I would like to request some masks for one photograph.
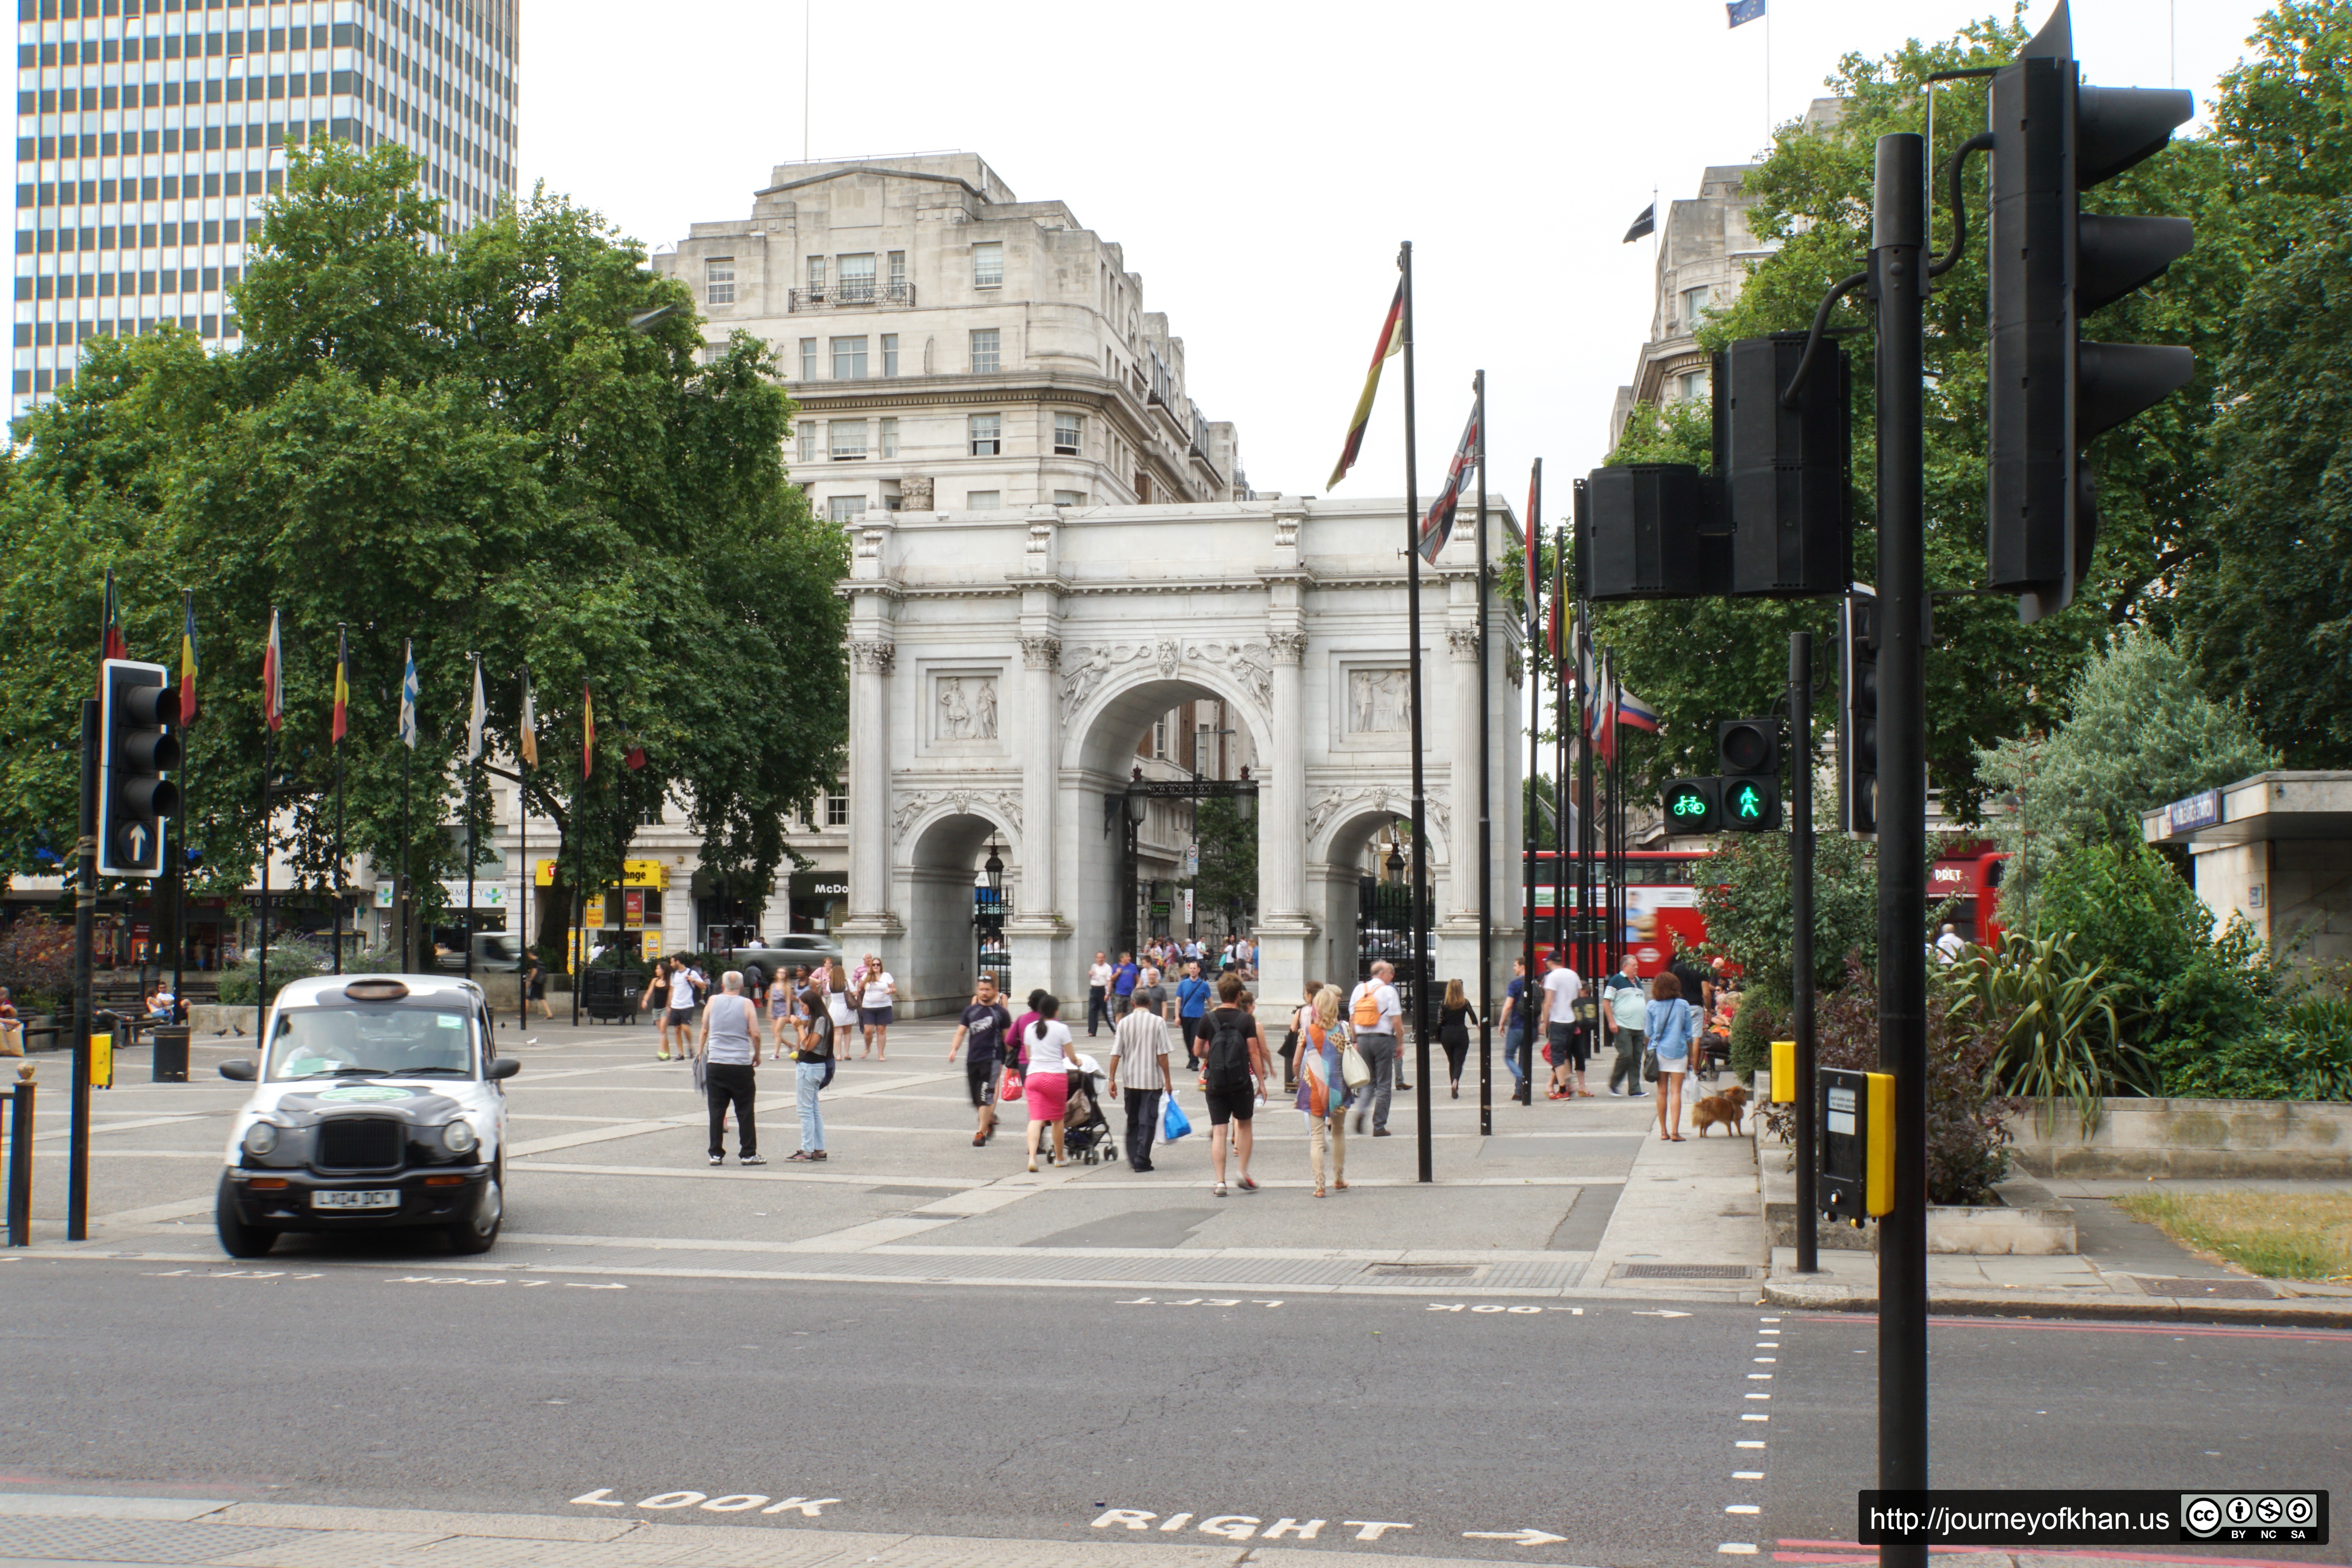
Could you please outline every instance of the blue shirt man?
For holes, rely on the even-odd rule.
[[[1140,968],[1130,952],[1122,952],[1114,975],[1113,992],[1118,1000],[1118,1010],[1123,1013],[1129,1004],[1139,981]]]

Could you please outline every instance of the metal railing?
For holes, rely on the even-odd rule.
[[[910,281],[867,279],[847,279],[820,287],[791,289],[788,295],[788,311],[795,312],[829,307],[861,308],[880,305],[913,305],[916,301],[915,288]]]

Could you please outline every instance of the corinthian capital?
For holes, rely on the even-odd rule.
[[[1302,662],[1307,645],[1307,634],[1296,631],[1276,631],[1268,634],[1267,646],[1275,662],[1283,665],[1297,665]]]
[[[1052,637],[1024,637],[1020,640],[1024,667],[1033,669],[1054,669],[1059,667],[1062,649],[1060,638]]]
[[[860,672],[887,675],[891,672],[895,660],[895,644],[889,642],[859,640],[850,642],[849,648],[854,668]]]

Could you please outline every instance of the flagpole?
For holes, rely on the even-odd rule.
[[[478,790],[479,775],[479,758],[478,753],[469,758],[465,796],[467,831],[467,907],[465,926],[466,946],[464,974],[469,982],[473,979],[476,895],[475,888]],[[473,664],[475,690],[478,693],[480,688],[479,654],[468,653]],[[478,740],[478,729],[471,739]]]
[[[412,921],[410,907],[414,893],[410,884],[410,808],[413,749],[404,748],[401,872],[395,903],[395,917],[400,921],[403,973],[415,973],[412,958]]]
[[[260,795],[261,880],[257,971],[257,1039],[266,1054],[268,1043],[264,1035],[268,998],[268,942],[270,913],[270,784],[273,735],[265,729]]]
[[[1528,514],[1521,531],[1528,558],[1523,576],[1527,586],[1525,651],[1528,691],[1528,785],[1523,791],[1523,841],[1520,912],[1522,918],[1525,979],[1516,1009],[1522,1041],[1531,1045],[1533,1039],[1532,1000],[1537,994],[1535,898],[1537,835],[1534,786],[1540,774],[1541,660],[1538,641],[1538,579],[1535,550],[1539,538],[1541,458],[1533,464]],[[1528,1073],[1533,1065],[1531,1050],[1523,1058],[1513,1057],[1522,1070],[1516,1075],[1515,1099],[1532,1103]],[[1555,818],[1555,846],[1561,844],[1561,829]],[[1512,1050],[1507,1033],[1506,1051]]]
[[[332,973],[339,975],[343,972],[341,939],[344,893],[343,859],[345,849],[344,762],[341,749],[342,736],[334,736],[336,811],[332,921]],[[347,623],[338,622],[337,718],[341,719],[341,697],[347,682]]]
[[[1475,374],[1478,472],[1476,506],[1478,577],[1476,597],[1479,695],[1479,823],[1478,829],[1480,934],[1478,990],[1480,1027],[1479,1095],[1481,1136],[1492,1136],[1492,899],[1493,895],[1491,689],[1489,685],[1487,490],[1485,384],[1483,368]]]
[[[165,826],[163,847],[172,859],[173,900],[173,972],[174,1023],[184,1005],[184,968],[185,947],[185,890],[186,847],[175,842]],[[183,741],[183,764],[179,772],[182,803],[178,821],[184,826],[192,820],[187,759],[192,749]],[[192,650],[193,605],[193,591],[184,590],[184,644]],[[184,689],[180,700],[184,721],[194,717],[186,709],[188,699]],[[184,650],[183,687],[189,685],[186,655]]]
[[[1433,1182],[1426,1007],[1427,956],[1426,846],[1422,664],[1420,519],[1417,485],[1414,361],[1411,241],[1402,243],[1399,259],[1403,289],[1402,341],[1405,444],[1410,717],[1412,853],[1412,1008],[1416,1047],[1418,1181]]]
[[[517,761],[518,853],[522,869],[518,885],[518,920],[521,940],[517,952],[524,955],[535,953],[536,939],[529,920],[533,873],[528,852],[528,824],[527,773],[528,763],[519,755]],[[518,973],[519,1030],[528,1027],[528,982],[522,977],[528,973],[528,965]],[[528,676],[526,671],[524,714],[529,715]]]
[[[1574,617],[1575,665],[1577,679],[1578,739],[1577,763],[1577,908],[1580,918],[1577,950],[1581,978],[1593,981],[1599,954],[1596,940],[1600,917],[1594,900],[1597,884],[1594,861],[1598,850],[1596,805],[1591,725],[1586,716],[1593,706],[1590,605],[1580,597]]]
[[[1573,811],[1567,783],[1570,728],[1570,668],[1577,628],[1572,621],[1562,627],[1562,642],[1555,656],[1555,752],[1554,782],[1555,823],[1558,840],[1553,866],[1555,946],[1566,959],[1571,953],[1569,892],[1573,843],[1569,833]],[[1566,601],[1568,534],[1564,528],[1555,534],[1554,604]],[[1549,1000],[1542,1015],[1549,1025]],[[1531,990],[1537,977],[1531,975]]]

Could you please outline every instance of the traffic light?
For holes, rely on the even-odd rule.
[[[1721,769],[1719,826],[1725,831],[1760,831],[1777,829],[1780,824],[1779,777],[1780,727],[1777,719],[1769,717],[1723,721],[1718,726],[1718,762]]]
[[[102,665],[100,773],[97,790],[99,871],[107,877],[153,878],[163,872],[164,822],[176,813],[178,787],[163,775],[180,762],[180,743],[172,728],[178,709],[166,666],[110,658]]]
[[[1877,831],[1876,805],[1877,746],[1877,605],[1875,596],[1859,586],[1841,603],[1838,679],[1841,708],[1838,732],[1841,795],[1839,826],[1851,835],[1872,835]]]
[[[2158,402],[2190,380],[2194,356],[2186,346],[2083,342],[2079,324],[2088,314],[2152,281],[2193,245],[2188,219],[2082,214],[2079,195],[2157,153],[2195,110],[2187,89],[2112,89],[2082,85],[2072,52],[2068,9],[2062,1],[2050,21],[1993,79],[1990,273],[1988,561],[1991,585],[2019,592],[2021,619],[2030,623],[2066,606],[2090,565],[2097,525],[2095,478],[2079,453],[2093,437]]]
[[[1711,834],[1720,830],[1721,821],[1719,809],[1722,780],[1711,777],[1673,780],[1664,790],[1664,805],[1666,831],[1673,835]]]
[[[1715,596],[1730,591],[1731,543],[1716,481],[1689,464],[1639,464],[1596,468],[1576,489],[1579,538],[1590,542],[1591,564],[1588,576],[1580,563],[1580,583],[1594,602]]]
[[[1796,393],[1796,408],[1783,407],[1782,397],[1802,360],[1808,333],[1797,331],[1738,340],[1713,357],[1716,472],[1724,478],[1723,494],[1731,542],[1731,594],[1806,598],[1838,593],[1850,577],[1849,477],[1851,372],[1843,349],[1827,343]]]

